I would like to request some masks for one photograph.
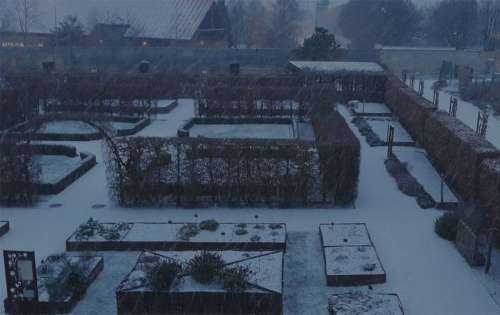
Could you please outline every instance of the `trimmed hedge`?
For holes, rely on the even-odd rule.
[[[336,202],[340,204],[346,204],[354,202],[357,196],[361,155],[360,143],[358,139],[351,130],[342,116],[337,111],[331,110],[326,112],[318,112],[312,116],[312,123],[316,138],[316,146],[318,147],[324,186],[325,190],[333,195]]]

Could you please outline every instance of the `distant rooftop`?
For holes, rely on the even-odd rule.
[[[302,71],[307,72],[335,73],[346,72],[362,73],[381,74],[385,73],[384,69],[380,65],[376,63],[370,62],[346,62],[324,61],[290,61],[290,64],[294,67]]]
[[[35,32],[48,33],[53,29],[55,20],[61,21],[67,15],[77,16],[81,23],[88,26],[92,21],[109,24],[130,24],[143,30],[141,36],[153,38],[161,38],[191,40],[216,0],[84,0],[44,0],[44,4],[38,7],[39,12],[36,25],[33,25],[31,31]]]

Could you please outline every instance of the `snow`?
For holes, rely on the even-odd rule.
[[[33,161],[36,165],[40,167],[40,175],[39,179],[40,183],[44,183],[53,184],[57,183],[77,168],[82,165],[83,161],[78,154],[76,157],[69,157],[61,155],[33,155]]]
[[[249,224],[244,228],[249,233],[242,235],[238,235],[234,232],[239,229],[237,224],[220,224],[216,231],[200,230],[197,235],[190,237],[188,241],[193,242],[252,242],[252,237],[259,236],[259,242],[284,243],[286,238],[286,230],[284,224],[279,228],[272,229],[268,224]],[[126,232],[120,240],[133,242],[138,241],[148,242],[149,241],[168,241],[166,242],[187,241],[179,238],[179,230],[185,225],[181,223],[131,223],[129,232]],[[86,240],[77,240],[74,234],[69,241],[106,241],[99,235],[97,234]],[[103,223],[104,226],[109,227],[113,226],[113,223]]]
[[[424,151],[419,149],[409,148],[396,148],[393,152],[400,161],[407,164],[407,168],[410,173],[424,188],[432,197],[437,202],[441,202],[441,186],[442,182],[441,178],[430,162]],[[446,202],[457,203],[458,200],[446,183],[443,183],[443,201]]]
[[[470,102],[462,101],[458,96],[455,88],[448,88],[440,92],[438,108],[443,111],[448,112],[449,110],[450,96],[455,96],[458,98],[457,113],[457,118],[474,130],[476,130],[478,112],[482,110]],[[490,115],[489,117],[486,135],[486,139],[493,144],[496,148],[500,149],[500,117],[498,116]],[[425,82],[424,91],[424,97],[431,101],[433,98],[433,91],[432,86],[435,81],[436,83],[437,78],[433,78],[431,79],[427,78],[423,81]],[[450,86],[456,86],[456,81],[451,81]],[[418,84],[415,84],[415,89],[418,89]]]
[[[336,295],[332,295],[329,299],[329,304],[332,314],[337,315],[403,315],[401,308],[399,299],[397,295],[387,294],[368,294],[360,292]]]
[[[320,227],[320,231],[322,238],[323,246],[368,246],[373,245],[370,238],[365,224],[321,224]]]
[[[250,208],[166,209],[122,208],[114,204],[109,198],[106,185],[105,166],[102,159],[101,141],[84,142],[62,142],[77,146],[79,151],[86,151],[96,154],[99,164],[62,192],[53,196],[46,196],[35,206],[30,208],[0,207],[0,220],[10,220],[12,230],[0,239],[0,248],[27,250],[35,250],[38,261],[47,255],[65,250],[65,240],[79,224],[87,220],[90,216],[102,222],[178,221],[189,222],[195,220],[215,219],[221,222],[274,222],[287,224],[287,249],[284,262],[284,314],[311,314],[326,315],[328,295],[344,293],[352,289],[326,286],[322,249],[318,228],[318,224],[331,222],[340,223],[364,222],[368,225],[371,236],[388,277],[385,284],[372,285],[374,293],[398,293],[406,314],[472,314],[491,315],[500,313],[500,308],[491,297],[487,289],[451,243],[440,238],[433,232],[433,222],[444,212],[433,209],[422,211],[412,198],[402,194],[383,166],[387,151],[385,147],[371,147],[364,141],[360,141],[362,153],[358,198],[355,209],[260,209]],[[135,265],[139,252],[101,252],[105,260],[105,268],[73,311],[74,315],[105,314],[116,314],[116,287]],[[194,113],[192,100],[181,100],[180,105],[169,114],[159,115],[150,126],[139,132],[137,136],[175,136],[183,120],[191,118]],[[341,112],[357,137],[363,139],[357,129],[350,122],[349,113],[341,108]],[[5,285],[0,286],[0,297],[6,297]],[[5,275],[0,271],[0,283],[5,284]],[[50,208],[55,203],[63,204],[60,208]],[[107,205],[103,208],[92,208],[97,204]],[[365,286],[357,289],[368,290]]]
[[[249,267],[253,272],[248,282],[266,290],[270,290],[277,293],[282,293],[282,270],[283,252],[259,251],[260,252],[233,251],[215,251],[224,261],[226,266],[233,266],[239,265]],[[191,258],[201,253],[200,251],[158,251],[156,252],[146,252],[138,258],[138,263],[129,276],[125,278],[119,286],[118,290],[135,291],[148,291],[149,289],[147,282],[143,277],[145,276],[144,270],[147,270],[147,266],[153,263],[148,257],[159,259],[163,259],[170,258],[183,264],[188,263]],[[219,282],[215,281],[211,283],[205,284],[198,283],[190,276],[183,276],[173,291],[178,292],[191,292],[195,291],[212,292],[221,292],[225,291]],[[256,288],[252,288],[247,291],[255,291]],[[262,292],[261,288],[256,291]]]
[[[388,130],[389,126],[394,127],[394,142],[405,143],[415,143],[411,137],[401,124],[396,120],[392,119],[380,118],[367,118],[365,119],[370,126],[374,132],[382,141],[386,141],[387,139]]]
[[[381,263],[378,258],[374,247],[370,246],[339,246],[335,247],[324,247],[326,270],[327,275],[376,275],[384,273]]]
[[[196,124],[189,129],[190,137],[223,138],[232,138],[281,139],[290,139],[294,137],[293,130],[293,125],[289,124]]]
[[[362,72],[375,73],[379,74],[384,72],[384,70],[381,66],[376,63],[370,62],[345,62],[323,61],[289,61],[293,66],[304,71],[333,73],[336,72]]]
[[[352,102],[354,112],[357,114],[384,114],[384,115],[393,113],[392,112],[386,104],[380,103],[365,102],[361,102],[357,101],[359,102]]]
[[[92,133],[96,132],[96,129],[88,125],[83,122],[77,121],[70,120],[66,121],[54,121],[46,123],[38,130],[38,133],[52,133],[75,134],[85,134]],[[135,125],[134,123],[122,122],[105,122],[117,130],[132,129]]]

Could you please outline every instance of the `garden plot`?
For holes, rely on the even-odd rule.
[[[283,252],[261,251],[237,251],[203,252],[184,251],[182,252],[145,252],[140,255],[136,265],[117,288],[116,293],[118,314],[140,313],[159,314],[185,313],[222,314],[282,314],[283,272]]]
[[[359,102],[352,102],[350,103],[352,111],[355,115],[368,116],[392,116],[392,112],[386,104],[381,103]]]
[[[352,293],[330,295],[328,302],[329,304],[328,309],[331,315],[403,315],[404,313],[398,294],[366,294],[359,292],[354,292]]]
[[[38,303],[18,301],[11,301],[7,299],[4,301],[5,311],[12,314],[19,313],[28,313],[53,314],[70,313],[75,306],[83,297],[87,289],[103,269],[104,265],[104,261],[102,257],[94,256],[67,256],[63,254],[50,256],[43,260],[37,269],[38,293]]]
[[[386,280],[386,275],[378,256],[373,246],[337,246],[335,247],[324,247],[324,251],[326,271],[327,283],[330,286],[355,286],[379,283],[384,283]]]
[[[372,242],[371,240],[365,224],[364,223],[352,224],[320,224],[320,233],[322,242],[322,246],[326,247],[335,246],[372,246]]]
[[[195,124],[189,129],[190,137],[222,138],[244,138],[267,139],[294,139],[293,124]]]
[[[448,186],[442,180],[439,174],[434,168],[423,151],[412,149],[406,150],[398,150],[394,151],[395,156],[403,163],[405,163],[409,172],[424,188],[439,206],[443,207],[456,205],[459,201]],[[443,192],[443,198],[441,198],[441,189]]]
[[[320,234],[324,256],[325,264],[325,272],[328,286],[349,286],[364,285],[376,283],[384,283],[386,280],[386,275],[372,242],[365,223],[356,223],[336,224],[332,223],[330,224],[320,224]]]
[[[80,167],[84,163],[80,156],[71,157],[60,155],[34,155],[33,160],[40,169],[40,174],[39,183],[54,184],[60,181],[69,174]]]
[[[66,241],[66,250],[71,251],[91,250],[95,251],[118,250],[124,251],[157,250],[286,250],[286,228],[285,224],[243,223],[219,223],[213,220],[202,221],[198,224],[194,223],[100,223],[91,219],[86,223],[81,225]]]
[[[380,118],[367,118],[366,120],[368,124],[379,139],[386,143],[389,126],[394,127],[394,145],[401,146],[413,146],[416,144],[411,137],[401,124],[397,121],[392,119]]]
[[[80,121],[69,120],[67,121],[53,121],[43,124],[37,133],[50,134],[60,133],[61,134],[89,134],[94,133],[97,131],[94,127],[90,126],[85,123]],[[127,122],[118,122],[113,121],[104,123],[111,126],[114,130],[118,130],[131,129],[135,127],[135,123]]]
[[[9,231],[10,227],[10,225],[8,221],[0,221],[0,237],[4,235]]]

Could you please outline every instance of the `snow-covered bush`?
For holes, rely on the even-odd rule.
[[[217,230],[219,226],[219,224],[216,220],[212,219],[208,220],[205,220],[199,223],[199,228],[202,230],[212,231],[212,232]]]
[[[437,219],[434,224],[434,229],[437,234],[442,238],[450,241],[454,241],[456,237],[458,223],[459,219],[457,215],[449,212],[444,214]]]
[[[176,281],[180,275],[183,271],[183,266],[175,260],[162,260],[151,267],[147,272],[147,277],[148,281],[152,288],[158,291],[165,290],[170,290],[174,286]]]
[[[201,283],[209,283],[213,281],[220,274],[224,267],[225,263],[220,255],[215,253],[207,252],[203,252],[193,257],[188,263],[188,271],[192,276],[195,280]]]
[[[247,290],[250,286],[249,282],[250,278],[253,273],[248,267],[242,266],[236,266],[234,267],[229,267],[225,268],[221,275],[222,283],[225,290],[230,293],[241,293]]]
[[[187,241],[192,237],[197,236],[200,230],[200,228],[195,224],[189,223],[184,225],[179,229],[177,237],[182,240]]]

